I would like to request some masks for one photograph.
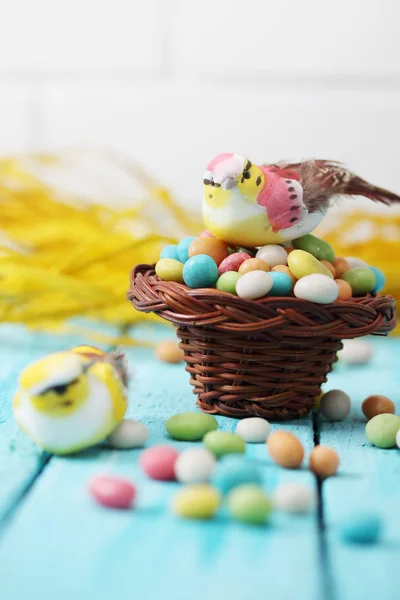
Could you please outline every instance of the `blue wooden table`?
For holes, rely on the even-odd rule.
[[[181,520],[170,513],[168,504],[178,485],[147,480],[138,467],[139,450],[123,451],[95,448],[71,457],[51,457],[40,451],[14,424],[11,411],[11,400],[19,372],[27,363],[46,354],[87,340],[28,333],[16,326],[1,326],[0,331],[0,600],[108,600],[121,597],[142,600],[250,600],[254,598],[313,600],[399,600],[400,593],[400,450],[378,450],[367,443],[364,433],[365,422],[360,409],[361,400],[373,393],[381,393],[393,398],[400,410],[400,339],[373,339],[375,352],[372,364],[362,367],[339,366],[331,375],[325,389],[341,388],[351,395],[353,402],[352,415],[345,422],[334,424],[324,422],[316,415],[299,421],[272,425],[292,431],[300,437],[308,452],[319,441],[337,448],[341,459],[340,473],[323,484],[318,505],[312,514],[300,518],[276,513],[267,527],[251,527],[232,522],[223,510],[215,520],[205,523]],[[149,443],[167,442],[163,425],[166,418],[176,412],[194,409],[194,400],[183,365],[156,364],[151,349],[135,348],[127,352],[132,372],[129,415],[143,421],[150,430]],[[86,490],[87,481],[95,474],[105,472],[119,474],[135,481],[139,490],[137,506],[132,511],[112,511],[93,504]],[[367,547],[344,545],[338,537],[338,523],[348,512],[366,509],[377,511],[386,522],[382,543]],[[257,460],[263,473],[265,488],[271,492],[282,481],[301,481],[317,488],[317,482],[306,468],[296,471],[283,470],[272,463],[263,444],[249,446],[247,452]],[[171,337],[171,330],[141,330],[142,337]],[[220,425],[229,432],[234,429],[236,421],[218,417]],[[189,444],[174,443],[180,450]]]

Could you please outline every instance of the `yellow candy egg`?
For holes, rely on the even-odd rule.
[[[314,256],[307,252],[302,250],[295,250],[288,255],[288,265],[290,270],[297,279],[313,274],[323,274],[333,279],[333,276],[329,269],[326,267],[318,260]]]
[[[175,259],[165,258],[161,258],[157,263],[155,269],[156,273],[161,280],[166,281],[172,281],[176,282],[183,283],[183,264]]]
[[[174,513],[182,517],[196,519],[208,519],[212,517],[218,508],[220,501],[220,494],[216,489],[206,484],[194,484],[181,488],[174,498],[172,504],[172,509]]]

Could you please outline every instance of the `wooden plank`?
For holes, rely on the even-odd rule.
[[[180,520],[168,511],[168,504],[178,484],[151,482],[140,472],[137,462],[140,451],[113,451],[105,449],[94,449],[69,458],[53,458],[4,531],[0,548],[1,581],[4,598],[18,600],[28,594],[47,600],[51,598],[82,600],[92,597],[101,600],[123,594],[140,599],[170,598],[195,600],[206,597],[210,600],[225,597],[235,600],[267,595],[277,600],[288,599],[296,589],[296,597],[311,600],[322,599],[323,574],[320,563],[315,515],[297,518],[276,515],[269,527],[255,528],[233,523],[224,512],[215,520],[205,523]],[[151,350],[136,349],[128,352],[132,373],[130,414],[146,423],[150,431],[150,443],[173,443],[165,437],[163,423],[173,413],[194,408],[194,398],[188,384],[188,376],[182,365],[155,364]],[[125,512],[107,510],[93,504],[86,491],[87,482],[95,473],[110,472],[126,476],[137,483],[139,496],[136,510]],[[313,484],[314,480],[308,471],[289,472],[278,468],[268,458],[264,444],[247,450],[258,460],[263,473],[266,489],[272,490],[279,481],[298,480]],[[298,434],[309,450],[313,444],[311,421],[306,419],[281,426]],[[235,421],[219,417],[220,425],[226,430],[234,429]],[[178,448],[187,447],[186,443],[174,443]]]
[[[344,389],[352,398],[352,415],[343,422],[334,424],[320,421],[321,443],[333,446],[339,452],[341,461],[340,474],[326,481],[323,487],[324,512],[327,525],[328,558],[333,579],[335,597],[341,600],[354,600],[358,598],[373,600],[379,597],[388,600],[399,599],[400,573],[400,455],[398,449],[384,450],[373,447],[365,437],[366,420],[361,411],[361,402],[369,395],[375,393],[387,395],[396,402],[398,414],[400,407],[400,340],[391,338],[374,340],[375,355],[371,364],[360,367],[340,366],[330,377],[326,389]],[[350,513],[357,513],[365,510],[370,510],[381,515],[385,522],[386,528],[383,541],[375,546],[363,547],[345,544],[339,539],[338,530],[341,519]]]

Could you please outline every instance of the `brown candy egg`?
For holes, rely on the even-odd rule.
[[[333,265],[329,261],[325,260],[321,260],[320,262],[330,271],[334,279],[336,276],[336,271]]]
[[[175,363],[179,363],[183,361],[184,353],[180,348],[177,342],[166,340],[158,343],[155,350],[156,357],[161,361],[174,364]]]
[[[299,468],[304,458],[304,450],[302,445],[296,436],[289,432],[285,431],[275,431],[269,435],[267,442],[267,449],[272,459],[279,465],[286,468]]]
[[[309,460],[310,468],[317,476],[324,478],[334,475],[337,471],[339,464],[339,457],[336,451],[332,448],[322,445],[318,445],[311,451]]]
[[[338,257],[334,259],[333,264],[334,267],[336,272],[336,276],[339,280],[342,277],[343,273],[350,269],[350,266],[346,259],[345,259],[341,257]]]
[[[342,300],[347,299],[352,297],[352,289],[349,283],[348,282],[341,279],[335,279],[336,284],[337,284],[339,289],[338,300]]]
[[[395,406],[392,400],[387,397],[383,395],[371,395],[364,400],[362,404],[362,410],[368,421],[377,415],[382,414],[395,414]]]
[[[266,271],[266,272],[270,271],[268,264],[264,261],[260,259],[256,258],[250,258],[252,259],[245,260],[240,266],[238,270],[239,274],[243,275],[251,271],[258,270]]]
[[[226,243],[222,241],[215,238],[209,237],[199,237],[192,241],[189,247],[188,252],[190,258],[200,254],[204,254],[210,256],[215,262],[218,266],[228,255],[228,247]]]

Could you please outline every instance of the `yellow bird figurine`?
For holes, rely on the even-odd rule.
[[[252,247],[286,242],[310,233],[321,221],[333,199],[339,195],[348,196],[361,195],[372,200],[388,204],[400,202],[400,197],[389,191],[371,184],[334,161],[312,160],[299,163],[279,163],[268,165],[256,165],[246,158],[233,153],[226,153],[217,156],[208,164],[204,177],[203,214],[206,226],[214,236],[233,245]]]
[[[124,355],[118,351],[107,353],[92,346],[79,346],[70,350],[52,354],[26,367],[20,375],[19,385],[13,401],[14,416],[19,427],[41,447],[48,452],[62,455],[76,452],[100,442],[110,435],[124,417],[127,406],[127,373]]]

